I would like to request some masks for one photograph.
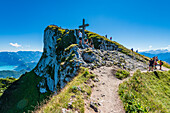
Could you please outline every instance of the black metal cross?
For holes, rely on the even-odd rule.
[[[83,25],[79,26],[79,28],[82,28],[82,38],[85,38],[85,31],[84,31],[86,26],[89,26],[89,24],[85,24],[85,19],[83,19]]]

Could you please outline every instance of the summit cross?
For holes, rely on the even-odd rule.
[[[85,30],[84,32],[85,28],[85,27],[89,26],[89,24],[85,24],[85,19],[83,19],[83,25],[79,26],[79,28],[82,28],[82,38],[85,38]]]

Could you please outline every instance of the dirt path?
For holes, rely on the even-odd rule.
[[[123,104],[120,99],[118,93],[118,87],[121,82],[122,84],[122,80],[119,80],[113,76],[113,72],[112,71],[113,67],[102,67],[92,71],[95,75],[98,75],[99,82],[96,82],[94,83],[96,87],[95,86],[92,90],[91,100],[89,101],[98,102],[100,104],[98,108],[99,112],[102,113],[125,113],[124,109],[123,108]],[[85,113],[95,113],[93,112],[95,111],[90,108],[86,107]]]
[[[97,82],[92,82],[95,86],[92,90],[92,94],[90,100],[86,101],[85,108],[85,113],[95,113],[95,111],[91,108],[89,106],[91,102],[93,103],[97,103],[98,105],[98,112],[101,113],[125,113],[125,111],[123,107],[123,104],[118,94],[118,90],[119,84],[126,80],[130,78],[129,76],[127,79],[121,80],[118,79],[113,76],[113,69],[118,68],[116,67],[107,67],[103,66],[105,67],[98,68],[94,70],[91,70],[91,72],[98,76],[99,81]],[[162,69],[163,71],[167,71],[170,70],[164,67]],[[130,76],[133,76],[134,71],[132,71],[131,73],[130,71]],[[141,72],[147,72],[147,70],[143,71]]]

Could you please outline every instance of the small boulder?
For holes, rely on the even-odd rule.
[[[93,81],[95,82],[99,82],[99,79],[98,78],[94,78]]]
[[[73,108],[72,101],[68,103],[68,108],[72,109]]]
[[[96,112],[98,112],[98,108],[96,107],[94,102],[90,102],[90,107]]]

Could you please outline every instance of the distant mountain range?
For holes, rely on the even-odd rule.
[[[19,65],[25,63],[31,63],[38,62],[40,57],[41,57],[42,52],[36,51],[20,51],[16,52],[0,52],[0,66],[7,65]]]
[[[165,61],[170,64],[170,51],[166,50],[168,49],[164,49],[162,50],[153,50],[141,52],[138,52],[141,54],[151,58],[155,56],[158,56],[158,59],[161,60]]]
[[[0,71],[0,78],[5,78],[9,77],[18,78],[23,74],[28,71],[26,70],[22,69],[24,70],[18,71],[14,71],[8,70]]]
[[[151,50],[142,52],[139,53],[146,53],[155,54],[166,53],[170,53],[170,51],[167,49],[159,49],[155,50]]]
[[[22,74],[33,69],[36,65],[40,58],[42,54],[42,52],[36,51],[19,51],[17,52],[0,52],[0,66],[15,66],[17,67],[13,70],[8,70],[0,71],[0,78],[4,78],[8,76],[9,77],[13,77],[17,78]]]

